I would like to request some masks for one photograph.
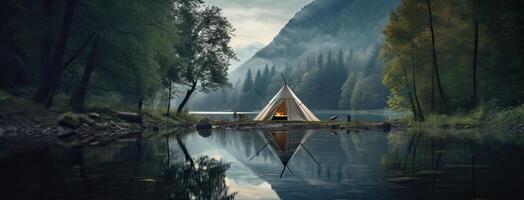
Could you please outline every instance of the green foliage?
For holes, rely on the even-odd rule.
[[[17,87],[27,84],[27,80],[36,80],[28,83],[32,86],[39,82],[50,82],[43,79],[51,74],[60,74],[57,86],[55,109],[67,111],[68,98],[79,86],[93,41],[91,36],[95,35],[100,38],[97,55],[94,59],[94,69],[88,78],[86,102],[89,107],[110,105],[120,109],[131,110],[144,108],[157,110],[157,105],[167,105],[169,95],[174,95],[178,86],[198,82],[197,89],[205,92],[229,85],[226,78],[229,61],[236,56],[228,44],[232,36],[233,28],[217,7],[205,5],[202,0],[162,0],[156,1],[126,0],[104,1],[100,0],[88,1],[77,1],[71,21],[63,63],[69,60],[74,61],[59,72],[50,71],[47,62],[56,48],[55,42],[61,37],[62,22],[66,10],[65,5],[72,0],[46,1],[39,3],[10,0],[2,3],[2,9],[7,15],[0,17],[1,22],[7,25],[7,29],[2,29],[1,42],[11,46],[0,46],[1,49],[9,53],[8,57],[1,57],[2,66],[13,66],[12,70],[1,70],[0,87]]]
[[[489,120],[489,124],[492,126],[505,127],[512,127],[521,126],[524,122],[524,105],[520,105],[520,106],[512,108],[505,109],[497,113],[493,119]]]
[[[421,123],[417,123],[411,122],[413,126],[418,127],[444,127],[442,126],[451,127],[462,126],[466,125],[471,126],[475,126],[489,128],[503,128],[505,129],[510,128],[517,127],[522,125],[524,121],[524,104],[516,107],[501,109],[503,108],[498,108],[490,107],[486,105],[478,106],[475,110],[465,112],[457,113],[452,115],[436,114],[431,114],[426,117],[426,121]]]
[[[235,59],[235,54],[233,50],[229,45],[234,28],[221,13],[221,9],[215,6],[205,6],[201,0],[180,0],[175,3],[177,23],[176,24],[179,28],[180,42],[177,43],[176,47],[181,59],[181,78],[180,83],[188,85],[198,83],[198,89],[201,91],[215,90],[223,86],[228,85],[227,74],[227,70],[231,59]]]
[[[458,113],[462,110],[476,108],[473,104],[473,54],[475,29],[474,22],[480,22],[477,72],[478,88],[479,93],[478,97],[480,104],[491,104],[504,107],[519,105],[523,103],[524,79],[524,70],[522,66],[524,58],[521,54],[522,48],[522,41],[517,39],[523,32],[522,23],[522,8],[517,6],[510,1],[498,1],[490,0],[474,1],[445,0],[441,1],[432,1],[432,6],[436,39],[436,49],[443,89],[447,96],[452,113]],[[428,29],[428,11],[425,0],[403,0],[401,4],[390,16],[390,21],[384,31],[385,43],[382,48],[382,57],[387,65],[384,77],[384,82],[391,92],[388,102],[389,107],[397,109],[406,109],[410,108],[407,92],[413,89],[412,76],[414,72],[418,96],[423,112],[435,112],[440,110],[438,105],[432,106],[432,88],[435,89],[436,102],[438,100],[437,89],[432,86],[431,38]],[[407,71],[408,83],[404,79],[403,69]],[[438,122],[442,118],[433,116],[433,120]],[[416,66],[412,72],[412,65]],[[474,121],[473,119],[464,122]]]

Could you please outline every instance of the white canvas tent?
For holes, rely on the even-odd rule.
[[[298,121],[320,121],[298,98],[285,83],[284,85],[279,91],[259,113],[254,119],[256,121],[277,120]]]

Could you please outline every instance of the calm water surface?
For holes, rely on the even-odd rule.
[[[378,132],[357,132],[318,130],[244,131],[224,130],[209,132],[182,132],[145,139],[123,139],[109,146],[78,148],[42,148],[35,152],[9,154],[0,149],[1,182],[0,189],[0,199],[234,199],[521,199],[524,161],[524,139],[521,134],[474,131],[461,132],[443,131],[411,131],[386,133]]]

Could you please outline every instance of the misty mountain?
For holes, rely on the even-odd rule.
[[[283,28],[270,44],[260,50],[230,74],[229,78],[233,87],[208,94],[194,99],[190,106],[191,110],[226,110],[247,111],[260,109],[264,102],[258,93],[262,94],[268,100],[282,85],[280,73],[284,74],[288,80],[289,85],[302,100],[306,104],[313,109],[380,109],[385,107],[388,91],[382,82],[384,64],[379,59],[379,48],[383,41],[382,30],[388,21],[389,13],[398,6],[400,0],[315,0],[300,10]]]
[[[237,59],[239,60],[232,61],[230,66],[229,67],[229,71],[231,72],[238,68],[238,67],[249,59],[256,53],[261,49],[265,47],[265,44],[264,44],[260,42],[255,42],[244,46],[238,46],[234,48],[235,53],[236,51]]]
[[[388,19],[389,13],[398,6],[400,0],[316,0],[306,6],[302,9],[291,19],[274,39],[271,43],[259,51],[250,59],[243,64],[236,70],[232,72],[230,76],[232,80],[244,75],[248,69],[256,70],[261,69],[267,64],[275,64],[277,68],[282,68],[286,65],[294,65],[310,56],[316,55],[320,52],[324,52],[328,50],[336,50],[340,49],[353,51],[354,55],[359,62],[365,62],[374,47],[378,46],[382,41],[382,31]]]

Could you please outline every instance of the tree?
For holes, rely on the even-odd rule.
[[[428,15],[428,0],[404,0],[400,5],[390,16],[390,21],[384,30],[385,42],[382,48],[382,57],[387,65],[384,78],[384,82],[392,92],[388,102],[389,107],[402,108],[409,108],[408,99],[403,91],[411,88],[416,103],[418,98],[420,106],[419,111],[426,110],[430,112],[441,112],[445,110],[445,106],[441,104],[436,108],[432,106],[434,99],[433,94],[437,95],[437,103],[442,102],[438,91],[438,83],[432,84],[437,81],[434,65],[433,49],[439,47],[438,62],[438,70],[449,72],[440,75],[442,89],[446,88],[446,99],[450,112],[473,108],[478,102],[485,102],[491,105],[503,107],[522,103],[524,93],[515,91],[524,91],[524,84],[513,84],[523,79],[522,66],[524,59],[518,52],[522,49],[522,42],[514,39],[524,32],[524,27],[516,25],[524,20],[518,14],[523,9],[515,4],[516,1],[498,1],[490,0],[468,1],[452,0],[434,1],[434,5],[429,2],[432,14]],[[401,67],[411,65],[410,85],[403,85],[403,75]],[[437,20],[433,20],[433,39],[428,29],[428,19],[431,15]]]
[[[73,94],[70,99],[70,104],[74,112],[84,112],[85,110],[85,97],[87,88],[92,72],[96,65],[96,60],[98,49],[99,43],[99,39],[100,35],[97,35],[93,43],[93,45],[86,64],[85,66],[85,70],[82,77],[81,81],[79,85]]]
[[[446,97],[444,94],[441,82],[440,73],[437,61],[437,57],[435,43],[435,36],[433,22],[433,17],[431,4],[431,0],[426,0],[427,3],[428,13],[429,24],[431,36],[432,52],[432,59],[434,78],[436,81],[439,94],[441,100],[444,107],[444,112],[448,112],[450,110],[449,109]],[[433,86],[432,89],[433,91]],[[433,102],[433,97],[432,100]]]
[[[271,78],[271,73],[270,73],[268,65],[266,64],[264,69],[262,73],[262,84],[263,84],[261,88],[256,88],[259,89],[262,95],[264,95],[266,94],[268,89],[268,84],[269,86],[272,76]]]
[[[59,37],[55,46],[54,53],[50,61],[47,66],[43,70],[42,77],[44,81],[41,81],[38,90],[33,98],[36,103],[42,104],[48,107],[51,105],[54,93],[56,89],[59,79],[64,67],[62,60],[64,56],[66,47],[68,40],[73,16],[77,1],[75,0],[69,0],[66,6],[66,11],[64,15],[60,33]]]
[[[248,110],[252,109],[255,102],[258,97],[254,91],[254,82],[250,68],[246,73],[245,78],[243,82],[241,87],[240,92],[238,103],[238,109],[243,110]]]
[[[220,8],[213,6],[204,6],[202,0],[182,0],[176,3],[177,11],[178,23],[181,42],[177,45],[177,49],[182,61],[181,82],[189,87],[182,101],[178,107],[177,113],[181,112],[195,90],[206,92],[210,90],[215,90],[220,87],[228,84],[227,75],[227,71],[230,59],[235,59],[235,53],[229,45],[233,30],[232,26],[222,14]]]

